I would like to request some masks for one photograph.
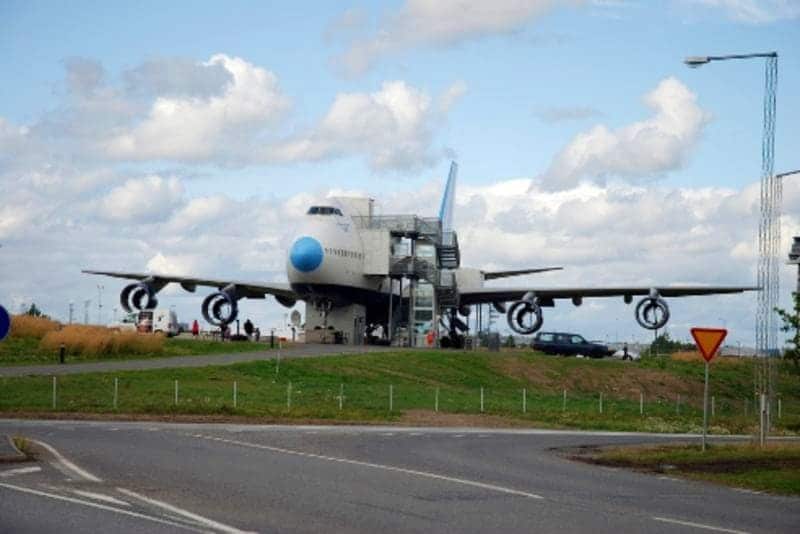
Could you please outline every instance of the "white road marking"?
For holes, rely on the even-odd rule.
[[[394,433],[390,432],[384,432],[386,433],[382,433],[381,436],[389,437],[394,436]]]
[[[0,487],[3,487],[12,490],[35,495],[82,505],[93,508],[99,509],[133,517],[197,532],[204,532],[183,523],[175,522],[135,512],[129,510],[125,510],[106,505],[74,498],[40,491],[4,483],[0,483]]]
[[[213,436],[204,436],[205,439],[274,452],[346,464],[372,468],[415,476],[445,481],[492,491],[535,499],[543,499],[543,496],[511,488],[443,475],[393,466],[316,454],[253,443],[227,439]]]
[[[29,467],[12,469],[0,472],[0,478],[8,478],[17,475],[22,474],[26,474],[41,471],[41,467],[33,466],[34,467]]]
[[[90,482],[102,482],[102,480],[76,465],[62,456],[58,451],[49,445],[41,441],[31,440],[34,443],[44,448],[54,456],[56,460],[55,466],[61,470]]]
[[[92,499],[110,503],[111,504],[126,506],[130,506],[130,504],[124,501],[115,498],[111,496],[99,493],[92,492],[80,490],[72,489],[72,492],[81,496]]]
[[[412,432],[408,435],[411,436],[422,436],[425,434],[418,432]]]
[[[154,506],[159,507],[172,513],[192,520],[205,527],[211,528],[219,531],[231,534],[241,534],[247,532],[235,528],[212,520],[162,501],[145,496],[124,488],[116,488],[119,492],[147,503]]]
[[[702,529],[710,530],[720,532],[724,532],[732,534],[749,534],[749,532],[737,530],[724,528],[711,525],[679,520],[654,516],[652,519],[662,522],[670,523]]]
[[[451,437],[456,438],[460,438],[464,437],[464,434],[455,434]]]

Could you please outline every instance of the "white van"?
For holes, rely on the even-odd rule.
[[[174,311],[167,309],[157,309],[155,310],[148,310],[140,311],[138,316],[137,331],[144,333],[162,333],[170,337],[179,334],[179,326],[176,314]]]

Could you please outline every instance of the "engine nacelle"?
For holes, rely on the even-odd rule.
[[[650,296],[642,299],[637,305],[635,311],[635,316],[636,320],[641,327],[650,330],[660,329],[666,325],[670,317],[669,308],[666,301],[658,296]]]
[[[296,299],[286,298],[288,297],[278,296],[276,294],[275,298],[277,302],[278,302],[285,307],[289,308],[293,307],[296,303]]]
[[[540,329],[543,323],[543,320],[541,308],[536,301],[529,301],[524,300],[513,303],[509,308],[507,314],[508,325],[514,331],[523,335],[529,335],[534,333]]]
[[[238,300],[242,297],[237,296],[236,287],[232,284],[219,291],[208,295],[204,300],[201,308],[202,314],[206,321],[214,326],[222,328],[236,320],[238,313]]]
[[[146,281],[142,281],[125,286],[120,294],[120,305],[128,314],[135,310],[139,311],[155,309],[158,304],[156,293],[161,289]]]

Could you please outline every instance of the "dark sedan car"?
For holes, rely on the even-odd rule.
[[[556,354],[572,356],[579,355],[596,358],[601,358],[609,355],[613,352],[605,345],[586,341],[582,336],[576,334],[556,332],[540,332],[535,335],[532,344],[533,348],[547,354]]]

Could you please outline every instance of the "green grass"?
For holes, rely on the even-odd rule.
[[[66,363],[78,363],[94,361],[130,359],[141,359],[196,355],[204,355],[241,352],[249,352],[269,349],[269,345],[262,343],[238,342],[223,342],[211,340],[184,338],[166,338],[163,351],[141,354],[121,354],[110,356],[95,355],[87,356],[81,356],[67,355]],[[0,366],[49,364],[58,363],[58,352],[40,348],[38,339],[28,337],[22,338],[10,337],[0,342]]]
[[[696,445],[616,448],[602,451],[591,457],[591,461],[602,464],[661,473],[666,472],[694,479],[711,481],[738,487],[783,494],[800,495],[800,444],[770,444],[763,449],[750,444],[728,444],[724,445],[710,445],[705,453]]]
[[[638,398],[626,398],[599,384],[598,389],[575,386],[568,388],[566,410],[563,405],[561,378],[575,365],[580,375],[623,378],[634,371],[637,364],[615,361],[595,361],[546,357],[523,351],[494,355],[478,352],[434,351],[404,351],[396,352],[283,360],[279,367],[274,360],[218,367],[72,375],[58,377],[57,409],[52,408],[52,377],[0,378],[0,413],[82,412],[87,413],[236,415],[270,420],[397,421],[414,422],[417,411],[434,412],[437,392],[441,414],[490,415],[515,425],[663,432],[700,432],[702,417],[698,399],[686,399],[678,412],[673,400],[648,397],[643,416],[639,412]],[[744,433],[753,431],[758,420],[751,410],[746,418],[742,409],[747,388],[739,398],[717,398],[718,413],[711,421],[712,433]],[[777,423],[782,431],[800,428],[800,398],[788,397],[783,400],[783,416]],[[540,379],[532,380],[508,371],[508,364],[536,371]],[[666,380],[672,371],[668,369],[653,374],[652,380]],[[119,379],[118,405],[113,409],[114,378]],[[179,382],[179,403],[174,403],[174,380]],[[233,407],[233,382],[238,386],[237,407]],[[604,391],[603,414],[599,410],[599,391]],[[291,408],[287,407],[287,391],[291,382]],[[484,411],[480,409],[480,389],[484,390]],[[752,376],[745,372],[740,379],[749,384]],[[392,411],[388,410],[390,385],[392,390]],[[522,408],[523,388],[526,392],[526,412]],[[341,411],[338,404],[341,390],[344,394]],[[796,392],[798,380],[792,377]]]

